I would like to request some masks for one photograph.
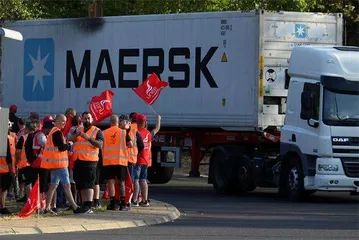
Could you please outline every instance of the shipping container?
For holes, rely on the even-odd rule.
[[[154,110],[163,117],[162,126],[167,127],[199,127],[222,128],[228,130],[248,130],[263,129],[269,126],[279,127],[283,125],[286,106],[286,98],[289,81],[286,81],[288,62],[292,48],[297,45],[325,45],[342,44],[342,14],[301,13],[295,12],[272,12],[261,10],[246,12],[221,12],[117,17],[21,21],[5,23],[6,27],[21,32],[24,38],[23,42],[2,39],[2,104],[7,107],[13,104],[18,105],[18,116],[28,117],[29,112],[36,111],[42,116],[63,113],[67,107],[73,107],[80,112],[88,110],[88,104],[91,98],[110,88],[115,94],[113,101],[114,114],[127,114],[133,111],[145,113],[153,124],[156,116],[133,91],[151,72],[156,72],[162,80],[169,82],[169,87],[163,90],[160,97],[153,106]]]

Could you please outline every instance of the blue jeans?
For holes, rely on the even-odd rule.
[[[134,176],[135,180],[147,180],[147,175],[148,167],[149,166],[145,165],[136,164],[134,167]]]
[[[133,183],[135,179],[134,176],[135,178],[134,173],[134,169],[135,165],[136,164],[128,163],[128,168],[131,178],[131,179]]]

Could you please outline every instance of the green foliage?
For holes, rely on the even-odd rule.
[[[346,29],[351,34],[355,34],[351,37],[358,43],[359,15],[358,16],[359,0],[103,0],[103,10],[105,16],[134,15],[161,14],[224,11],[238,11],[236,10],[247,11],[253,9],[280,10],[284,11],[317,12],[333,13],[342,12],[346,23]],[[7,20],[13,20],[51,18],[67,18],[88,17],[89,4],[94,0],[0,0],[0,21]],[[95,0],[100,3],[102,0]]]

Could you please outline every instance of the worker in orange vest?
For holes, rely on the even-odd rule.
[[[43,152],[41,164],[41,168],[50,170],[50,185],[47,193],[46,208],[45,213],[50,213],[57,214],[49,208],[55,191],[60,181],[64,190],[65,195],[72,209],[75,214],[80,213],[85,213],[89,211],[78,206],[75,202],[70,189],[70,182],[68,168],[68,154],[67,152],[71,147],[73,143],[70,140],[67,144],[61,130],[63,129],[66,123],[66,116],[62,114],[58,114],[55,119],[55,123],[48,136]]]
[[[126,144],[126,130],[119,128],[119,117],[116,115],[112,115],[110,118],[110,123],[111,127],[107,129],[103,132],[104,136],[104,140],[102,152],[105,178],[108,182],[109,191],[110,199],[110,203],[107,207],[108,210],[116,210],[115,193],[115,179],[117,178],[120,183],[120,211],[126,211],[130,209],[126,206],[125,197],[125,180],[127,176],[128,154],[128,150]],[[128,140],[130,140],[128,136]]]
[[[148,194],[147,175],[148,167],[152,167],[152,157],[151,148],[152,144],[151,143],[153,138],[157,133],[160,129],[161,122],[161,118],[158,114],[157,119],[157,123],[155,127],[151,132],[147,130],[147,119],[145,115],[140,114],[135,117],[137,118],[138,130],[143,140],[144,145],[144,149],[139,153],[137,158],[137,162],[134,169],[135,180],[134,187],[134,193],[132,205],[135,206],[149,207]],[[138,203],[138,197],[140,186],[141,185],[142,202]]]
[[[94,190],[96,179],[96,171],[97,165],[99,158],[99,150],[103,145],[103,134],[101,130],[93,125],[93,119],[91,113],[85,111],[82,115],[82,119],[83,127],[79,127],[76,131],[76,133],[71,139],[74,143],[73,151],[77,158],[75,162],[74,169],[75,182],[77,191],[80,191],[82,204],[85,208],[91,210],[93,203]]]
[[[6,156],[0,156],[0,214],[6,215],[10,214],[10,211],[6,208],[5,203],[6,196],[7,190],[8,190],[11,183],[12,178],[11,174],[13,173],[13,162],[12,157],[15,151],[14,140],[10,135],[10,132],[11,124],[9,120],[8,127],[8,133],[7,148],[7,152]]]
[[[25,144],[28,134],[34,132],[36,127],[34,123],[30,120],[26,122],[26,125],[25,130],[19,130],[23,132],[18,135],[18,140],[16,144],[16,151],[15,153],[16,163],[18,170],[18,176],[19,180],[20,190],[19,196],[23,195],[24,196],[16,201],[18,202],[25,202],[27,201],[27,197],[31,189],[30,187],[31,183],[30,179],[31,177],[31,172],[30,165],[27,161],[25,149]]]

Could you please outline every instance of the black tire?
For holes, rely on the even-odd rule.
[[[150,183],[155,184],[164,184],[169,182],[170,181],[172,177],[174,172],[174,168],[172,167],[161,167],[160,165],[156,165],[154,166],[149,168],[148,173],[148,179]]]
[[[295,157],[291,159],[287,169],[286,180],[286,189],[287,195],[290,200],[295,202],[302,201],[306,195],[306,191],[304,189],[304,176],[302,168],[300,164],[300,161],[298,157]]]
[[[212,177],[213,186],[217,194],[224,194],[228,192],[229,180],[226,174],[227,169],[226,168],[226,157],[224,153],[220,151],[216,151],[212,153],[210,161],[211,163],[211,173],[210,173]]]
[[[240,163],[241,163],[238,167],[237,191],[239,194],[255,190],[256,186],[254,177],[255,177],[254,173],[254,169],[255,167],[251,159],[246,155],[242,155],[241,158]]]

